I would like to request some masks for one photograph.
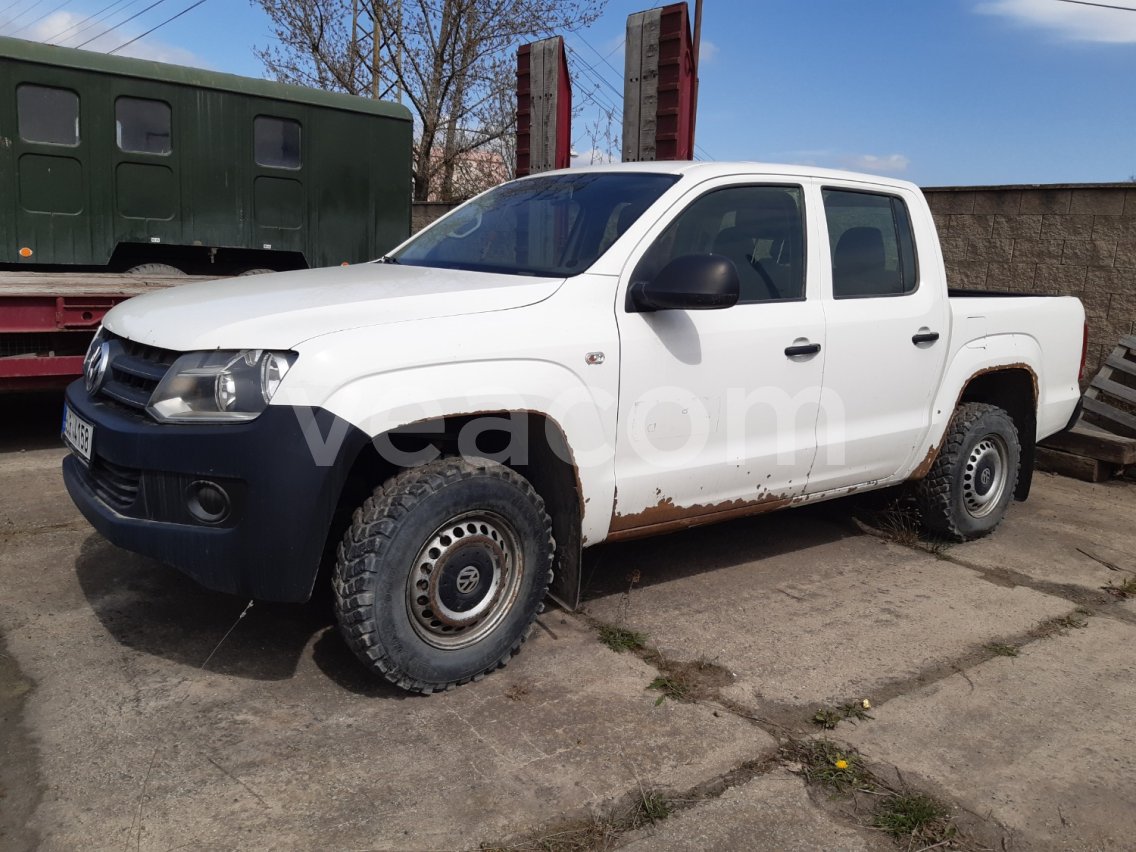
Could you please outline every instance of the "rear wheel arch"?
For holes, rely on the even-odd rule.
[[[1035,460],[1036,420],[1038,401],[1038,375],[1026,364],[997,368],[979,373],[972,377],[964,388],[959,400],[959,405],[967,403],[982,403],[996,406],[1007,412],[1016,427],[1021,447],[1021,457],[1020,468],[1014,496],[1019,501],[1027,499],[1030,491]]]

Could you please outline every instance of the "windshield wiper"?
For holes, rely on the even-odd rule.
[[[385,255],[378,259],[380,263],[399,264],[400,262],[398,259],[391,255]]]

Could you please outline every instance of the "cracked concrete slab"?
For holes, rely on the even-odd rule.
[[[701,706],[664,702],[646,688],[656,671],[635,656],[610,652],[580,619],[553,610],[543,616],[529,643],[507,669],[480,683],[435,697],[409,697],[370,678],[350,655],[321,607],[253,606],[203,671],[201,666],[246,603],[208,592],[152,561],[115,549],[79,522],[54,472],[58,452],[4,467],[0,509],[6,543],[0,558],[0,622],[9,650],[37,687],[26,699],[24,719],[38,753],[45,793],[25,829],[37,833],[44,848],[119,847],[290,848],[461,849],[529,831],[562,814],[605,807],[643,783],[685,790],[773,750],[773,739],[744,720]]]
[[[895,845],[890,840],[850,826],[815,803],[801,778],[782,769],[776,769],[743,785],[728,790],[719,798],[699,803],[662,822],[630,833],[626,846],[619,847],[627,852],[703,852],[707,850],[747,850],[751,852],[813,852],[821,849],[833,852],[871,852],[875,850],[895,850]]]
[[[1086,628],[1029,643],[1016,658],[997,658],[878,707],[873,723],[840,728],[837,735],[874,759],[899,766],[909,779],[926,778],[971,812],[992,817],[1013,832],[1006,848],[1013,850],[1131,850],[1136,832],[1136,787],[1131,780],[1136,751],[1132,709],[1136,696],[1136,627],[1104,617],[1094,617]]]
[[[1010,588],[986,582],[982,575],[926,554],[863,535],[852,535],[820,513],[801,510],[614,549],[605,556],[603,568],[615,579],[609,587],[593,591],[586,610],[597,618],[645,632],[664,654],[683,660],[706,658],[732,671],[738,680],[722,694],[749,707],[819,704],[889,694],[910,679],[936,675],[933,671],[992,642],[1027,630],[1041,621],[1070,612],[1074,604],[1022,587]],[[640,584],[627,594],[627,577],[636,571]]]

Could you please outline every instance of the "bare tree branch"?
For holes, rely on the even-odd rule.
[[[515,174],[515,49],[525,41],[589,25],[602,12],[607,0],[355,0],[255,0],[270,17],[276,44],[255,50],[268,72],[281,81],[367,97],[377,90],[383,98],[396,90],[404,94],[415,120],[414,191],[416,199],[460,200]],[[380,40],[378,53],[358,45],[377,34]]]

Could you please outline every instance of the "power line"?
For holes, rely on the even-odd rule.
[[[157,0],[145,8],[131,16],[119,22],[107,30],[96,35],[76,46],[76,48],[81,48],[90,43],[108,34],[144,14],[148,11],[167,1],[165,0]]]
[[[14,23],[25,15],[35,10],[39,6],[43,4],[47,0],[35,0],[32,5],[24,9],[10,19],[9,24]]]
[[[3,15],[16,6],[20,5],[26,0],[14,0],[14,2],[9,3],[2,9],[0,9],[0,15]]]
[[[11,34],[14,36],[21,32],[36,24],[73,2],[73,0],[64,0],[64,1],[50,10],[21,27]]]
[[[145,37],[174,20],[184,15],[206,2],[206,0],[197,0],[186,8],[155,26],[138,36],[122,44],[107,53],[113,54]]]
[[[111,14],[115,8],[125,3],[133,5],[141,0],[115,0],[98,11],[79,20],[52,36],[47,40],[53,43],[69,32],[74,31],[67,39],[74,38]]]
[[[599,53],[583,36],[581,33],[573,31],[573,34],[582,42],[606,65],[617,75],[617,78],[622,78],[621,72],[608,62],[607,58]],[[623,95],[617,91],[617,94]],[[612,84],[608,83],[609,87]]]
[[[1132,7],[1115,5],[1098,2],[1092,2],[1089,0],[1058,0],[1064,2],[1080,5],[1110,9],[1136,12],[1136,8]]]

